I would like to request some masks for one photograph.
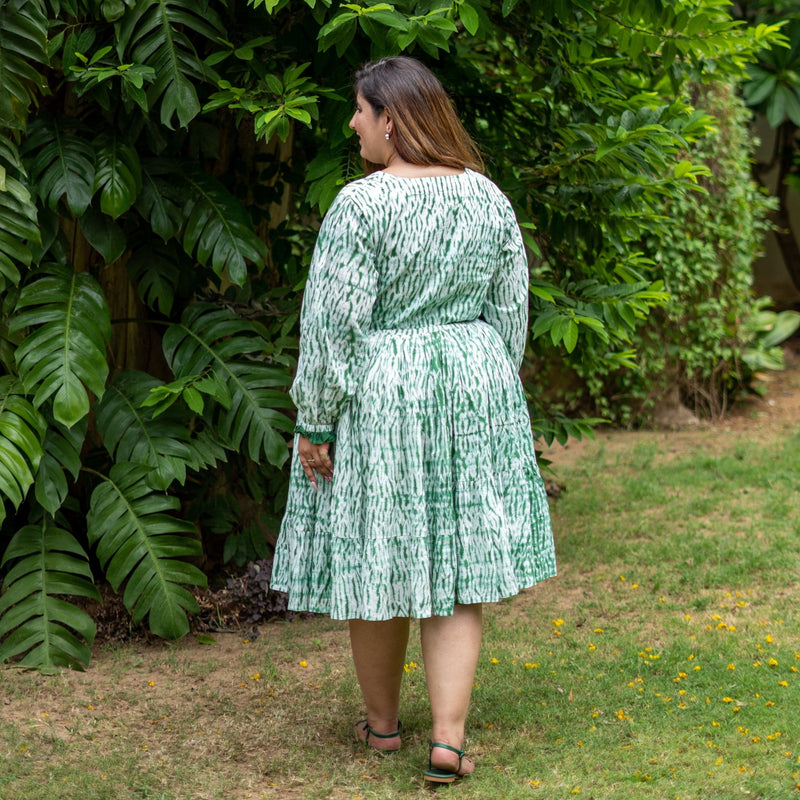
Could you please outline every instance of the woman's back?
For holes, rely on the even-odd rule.
[[[506,199],[493,183],[480,174],[468,170],[459,174],[404,178],[380,171],[348,186],[339,202],[352,202],[363,216],[365,244],[372,251],[377,275],[377,293],[372,312],[372,330],[442,324],[475,320],[480,316],[490,283],[499,266],[503,244],[517,232],[513,213]]]

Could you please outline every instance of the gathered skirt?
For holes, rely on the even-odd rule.
[[[316,492],[304,474],[294,448],[287,505],[274,557],[271,588],[289,593],[289,609],[326,613],[336,619],[384,620],[394,617],[423,617],[452,615],[454,604],[494,602],[556,574],[555,555],[546,493],[536,461],[529,415],[520,379],[496,330],[481,321],[377,331],[368,336],[364,374],[359,389],[337,423],[333,482],[320,479]]]

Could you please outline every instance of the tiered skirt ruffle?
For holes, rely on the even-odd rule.
[[[359,390],[337,424],[333,482],[319,481],[315,492],[293,453],[289,498],[274,560],[272,588],[289,593],[289,609],[329,613],[333,618],[381,620],[399,616],[419,618],[451,614],[455,603],[494,602],[555,574],[555,556],[546,494],[536,461],[528,411],[520,381],[496,331],[481,321],[376,332],[368,337],[367,368]]]

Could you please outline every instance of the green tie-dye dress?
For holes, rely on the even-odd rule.
[[[324,219],[316,245],[303,304],[299,364],[291,395],[298,408],[298,429],[317,441],[334,441],[334,481],[319,480],[316,492],[304,474],[294,449],[287,507],[275,553],[271,588],[289,593],[289,609],[329,613],[333,618],[377,620],[452,614],[454,603],[492,602],[555,574],[555,555],[545,490],[536,463],[529,416],[518,373],[527,334],[528,270],[521,235],[509,202],[490,180],[468,169],[464,174],[404,179],[380,171],[344,187]]]

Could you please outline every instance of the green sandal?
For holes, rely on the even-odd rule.
[[[430,742],[429,768],[424,774],[424,780],[432,783],[441,784],[447,784],[452,783],[459,778],[464,776],[460,775],[462,760],[465,755],[465,751],[440,742]],[[432,749],[437,748],[445,749],[458,755],[458,764],[455,771],[450,771],[445,769],[434,767],[431,762]]]
[[[383,749],[375,747],[369,744],[369,736],[379,739],[389,739],[400,736],[402,731],[402,724],[398,719],[398,729],[394,732],[386,734],[382,734],[375,731],[369,726],[367,718],[355,723],[355,731],[357,740],[368,745],[378,752],[385,753],[393,753],[398,752],[400,748],[392,749]],[[365,734],[363,740],[359,735],[359,731]]]

